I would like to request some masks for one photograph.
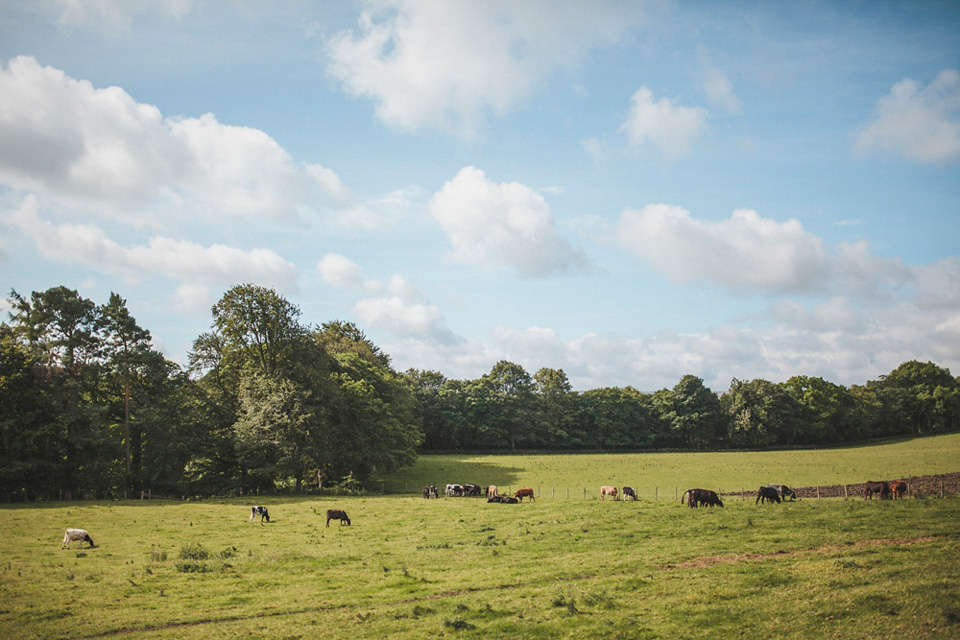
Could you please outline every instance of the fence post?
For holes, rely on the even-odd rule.
[[[552,498],[555,498],[555,487],[552,487]]]
[[[816,490],[817,500],[820,501],[820,488],[818,484],[816,487]]]
[[[569,499],[570,495],[569,487],[566,487],[566,498]]]
[[[655,501],[658,501],[658,487],[655,486]]]
[[[848,485],[845,484],[844,487],[844,497],[846,501],[848,498]]]
[[[741,487],[741,493],[740,498],[741,496],[741,501],[744,501],[744,489],[745,488]]]
[[[943,498],[944,496],[944,484],[942,480],[940,482],[940,498]]]
[[[583,491],[583,495],[585,501],[587,497],[587,490],[584,486]]]
[[[675,496],[674,500],[677,500],[678,496],[678,487],[675,487]]]

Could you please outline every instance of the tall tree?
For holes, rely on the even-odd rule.
[[[533,443],[533,433],[531,428],[534,406],[534,387],[532,378],[521,366],[501,359],[483,378],[484,383],[490,390],[495,403],[494,424],[504,435],[511,450],[515,450],[518,441],[528,445]]]

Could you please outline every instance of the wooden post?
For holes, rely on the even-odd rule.
[[[745,488],[741,487],[741,493],[740,498],[741,496],[741,501],[744,501],[744,489]]]
[[[943,498],[944,496],[944,484],[942,480],[940,482],[940,498]]]
[[[655,487],[655,501],[658,501],[658,487]]]
[[[566,487],[566,498],[569,499],[570,495],[569,487]]]
[[[675,496],[674,500],[677,500],[678,496],[678,487],[675,487]]]
[[[848,487],[845,483],[844,488],[844,495],[846,501],[848,498]]]
[[[819,502],[820,498],[820,490],[819,485],[816,486],[816,491],[817,499]]]

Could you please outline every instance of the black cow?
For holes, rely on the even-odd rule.
[[[688,493],[689,499],[688,504],[690,508],[697,508],[701,505],[710,506],[718,506],[723,507],[723,504],[716,492],[704,489],[688,489],[681,498],[681,505]]]
[[[474,484],[464,484],[463,489],[464,495],[475,496],[479,496],[483,494],[484,488]]]
[[[875,494],[879,495],[880,499],[891,498],[891,490],[888,482],[884,481],[879,482],[871,481],[865,482],[863,495],[864,499],[872,499]]]
[[[517,504],[521,501],[515,497],[505,496],[501,496],[499,502],[503,504]]]
[[[629,487],[622,487],[622,494],[624,501],[627,497],[631,497],[635,502],[638,498],[633,488]]]
[[[263,506],[253,506],[251,511],[251,515],[249,521],[253,521],[259,514],[261,523],[265,520],[269,523],[270,522],[270,518],[267,507]]]
[[[780,494],[775,488],[768,486],[759,487],[755,504],[760,503],[764,503],[765,501],[769,501],[779,503],[781,502]]]
[[[488,498],[487,502],[490,503],[501,503],[507,497],[505,496],[492,496]]]
[[[438,491],[435,485],[428,486],[424,486],[422,491],[424,499],[428,499],[431,497],[438,498]]]
[[[778,492],[781,499],[785,501],[788,496],[793,500],[797,499],[796,493],[786,485],[778,484],[769,484],[765,486],[775,489]]]
[[[348,526],[351,526],[351,522],[345,511],[331,509],[326,511],[327,518],[326,522],[326,526],[329,527],[329,523],[331,519],[340,521],[341,527],[345,521]]]

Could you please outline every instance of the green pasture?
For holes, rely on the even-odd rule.
[[[673,503],[542,499],[517,505],[488,504],[480,498],[354,497],[264,498],[274,519],[270,524],[248,523],[249,501],[70,503],[3,507],[5,557],[0,567],[0,637],[9,638],[571,638],[960,638],[960,498],[874,501],[836,499],[755,506],[752,502],[728,501],[725,508],[693,509]],[[88,528],[98,548],[60,550],[63,529],[69,526]],[[326,508],[346,508],[354,525],[324,527]]]
[[[768,483],[807,486],[862,483],[868,480],[889,480],[904,477],[960,471],[960,434],[904,439],[880,444],[823,449],[802,449],[782,451],[694,453],[627,453],[500,455],[422,455],[415,465],[395,474],[377,479],[371,486],[393,492],[418,492],[424,485],[454,483],[538,488],[543,495],[583,497],[583,488],[592,498],[601,485],[632,486],[646,499],[672,499],[676,491],[695,486],[734,491],[751,490]]]

